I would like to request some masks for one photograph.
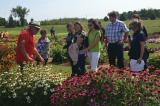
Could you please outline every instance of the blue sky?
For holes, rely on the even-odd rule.
[[[18,5],[20,5],[28,8],[29,10],[30,8],[30,12],[26,18],[29,20],[32,18],[33,18],[38,21],[40,20],[58,18],[75,17],[94,18],[102,18],[110,11],[115,10],[120,12],[132,10],[139,10],[143,8],[153,8],[160,9],[160,5],[159,7],[160,1],[158,0],[0,0],[0,17],[3,17],[8,18],[11,8],[15,7]]]

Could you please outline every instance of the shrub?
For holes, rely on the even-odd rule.
[[[5,26],[6,22],[5,18],[0,17],[0,26]]]
[[[106,50],[102,49],[100,53],[100,56],[99,63],[104,64],[102,63],[107,63],[107,59],[108,57]]]
[[[52,46],[49,48],[51,48],[50,52],[51,56],[53,59],[53,61],[51,62],[59,64],[64,62],[67,58],[67,54],[66,50],[64,50],[62,45],[61,45],[57,42],[54,43],[50,45]]]
[[[151,59],[150,57],[148,64],[149,66],[148,67],[150,71],[150,72],[154,72],[155,70],[160,69],[160,55],[158,51],[157,53],[155,53],[152,57]]]

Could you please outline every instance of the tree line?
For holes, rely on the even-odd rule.
[[[154,20],[158,18],[160,18],[160,9],[142,9],[139,11],[134,10],[136,11],[132,11],[124,12],[119,15],[119,19],[123,21],[130,19],[131,19],[132,15],[135,14],[139,14],[142,19],[146,20],[151,19],[149,20]]]
[[[19,6],[16,7],[11,9],[11,13],[8,19],[6,20],[5,18],[1,17],[0,18],[0,26],[12,27],[19,26],[23,26],[28,24],[27,19],[26,21],[26,17],[30,11],[30,10],[25,7]],[[160,9],[142,9],[138,11],[135,10],[135,11],[122,12],[124,13],[119,14],[119,19],[123,21],[130,19],[131,19],[132,15],[135,14],[139,14],[142,19],[147,20],[147,19],[154,20],[158,18],[160,18]],[[47,20],[41,21],[41,25],[63,25],[67,23],[72,21],[73,22],[78,21],[85,22],[88,20],[85,18],[59,18],[61,19],[57,19]],[[108,17],[107,16],[102,20],[107,21],[108,21]],[[15,20],[15,18],[17,18],[18,16],[18,20]],[[31,20],[33,20],[32,18]]]
[[[85,18],[59,18],[61,19],[57,19],[47,20],[41,21],[41,25],[63,25],[68,23],[69,22],[75,22],[79,21],[83,22],[87,22],[87,19]]]

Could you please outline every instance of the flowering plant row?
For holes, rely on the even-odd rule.
[[[91,72],[87,73],[83,76],[79,77],[73,77],[69,78],[62,83],[62,84],[55,88],[55,89],[51,97],[51,100],[52,106],[136,106],[140,105],[151,106],[158,106],[159,103],[160,105],[160,84],[159,79],[160,71],[158,70],[153,73],[152,74],[147,71],[146,71],[139,73],[133,73],[128,69],[118,69],[114,67],[102,66],[101,66],[97,72]]]
[[[17,68],[13,69],[8,72],[3,72],[0,76],[0,106],[48,106],[50,105],[50,101],[49,98],[54,90],[54,87],[59,84],[67,78],[68,76],[67,74],[63,74],[58,72],[54,67],[47,65],[49,66],[39,66],[27,65],[25,68],[23,73],[20,72]]]

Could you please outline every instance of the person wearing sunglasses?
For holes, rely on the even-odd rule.
[[[93,19],[90,19],[88,22],[88,26],[89,30],[88,35],[88,44],[89,44],[87,48],[83,50],[86,52],[88,52],[88,55],[91,66],[91,70],[93,71],[97,71],[98,62],[100,57],[101,42],[100,39],[101,36],[100,27],[97,21]]]

